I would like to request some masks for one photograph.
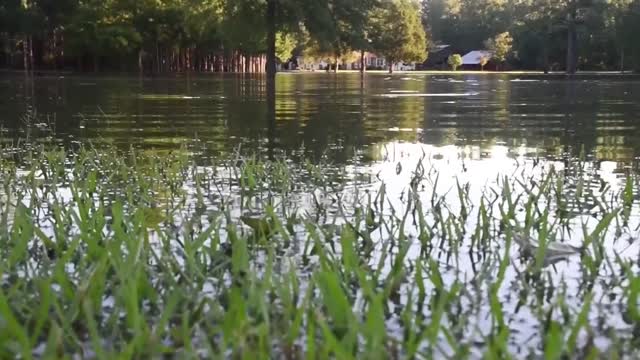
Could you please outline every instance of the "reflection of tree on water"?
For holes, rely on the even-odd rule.
[[[423,142],[437,146],[453,144],[463,145],[472,144],[484,147],[489,147],[497,141],[498,137],[505,127],[504,118],[509,112],[509,90],[504,88],[509,85],[494,78],[486,80],[484,76],[478,77],[465,75],[451,78],[447,77],[431,77],[425,86],[425,93],[429,93],[429,87],[435,96],[424,98],[425,109]],[[438,96],[443,94],[449,96]]]
[[[545,154],[560,156],[564,154],[578,155],[582,144],[587,152],[595,153],[598,159],[629,159],[635,151],[635,147],[624,146],[630,137],[637,138],[630,130],[636,130],[635,124],[631,123],[634,116],[632,106],[618,103],[611,99],[630,98],[619,91],[613,93],[598,89],[591,81],[561,79],[525,81],[508,76],[485,78],[478,78],[478,84],[469,87],[469,77],[450,79],[431,77],[425,88],[426,93],[429,85],[437,85],[440,93],[463,93],[472,89],[479,92],[477,96],[454,98],[424,98],[425,112],[423,141],[428,144],[441,145],[456,143],[463,144],[478,144],[485,148],[501,140],[511,147],[525,146],[542,150]],[[614,118],[608,122],[607,116]]]
[[[267,132],[268,144],[268,155],[270,160],[273,160],[274,156],[274,148],[276,145],[275,139],[276,135],[276,86],[275,81],[266,81],[266,100],[267,104],[266,119]]]
[[[267,101],[265,76],[230,76],[143,79],[131,78],[38,77],[27,79],[22,76],[6,79],[0,88],[4,115],[5,137],[17,139],[25,134],[16,133],[28,108],[35,110],[41,119],[55,122],[56,136],[68,142],[73,140],[110,141],[127,147],[131,144],[146,147],[176,148],[197,136],[213,154],[228,151],[240,142],[261,148],[297,150],[304,144],[314,156],[321,156],[330,147],[330,155],[341,161],[350,160],[354,149],[361,149],[369,144],[393,141],[421,141],[435,145],[480,146],[482,151],[501,140],[511,147],[525,146],[558,157],[567,152],[577,155],[582,144],[600,160],[628,161],[640,152],[638,127],[635,123],[639,110],[633,92],[635,85],[619,80],[537,79],[533,82],[521,81],[514,76],[504,78],[492,75],[422,76],[399,74],[390,77],[378,74],[321,74],[279,74],[277,80],[277,93]],[[479,92],[473,96],[422,97],[418,94],[466,93]],[[421,137],[417,135],[415,128],[425,129]]]
[[[624,119],[621,125],[615,117],[612,122],[606,118],[619,107],[611,108],[610,101],[610,94],[602,93],[599,88],[590,86],[583,81],[573,79],[565,82],[565,116],[563,120],[564,133],[562,137],[563,153],[569,156],[577,156],[583,147],[586,154],[593,154],[597,160],[616,160],[629,161],[633,156],[633,150],[624,147],[625,141]],[[594,97],[593,92],[600,92]],[[615,128],[621,126],[620,130]]]
[[[287,148],[295,148],[303,144],[310,154],[317,158],[324,155],[329,150],[334,161],[342,162],[346,161],[352,157],[354,148],[359,148],[366,144],[366,140],[363,136],[363,125],[366,120],[366,111],[363,113],[363,107],[367,108],[366,99],[362,96],[359,79],[352,77],[343,77],[342,75],[325,74],[312,77],[313,81],[297,89],[298,94],[295,98],[296,108],[301,110],[298,118],[282,122],[279,126],[286,128],[291,135],[284,139]],[[328,81],[333,82],[327,88],[323,85]]]

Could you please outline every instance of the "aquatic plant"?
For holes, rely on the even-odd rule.
[[[74,150],[42,146],[21,153],[7,152],[0,162],[0,358],[157,358],[164,357],[187,358],[399,358],[614,357],[638,355],[638,344],[634,337],[640,323],[636,234],[638,230],[637,179],[631,173],[621,187],[591,187],[590,163],[576,160],[575,167],[559,171],[550,163],[529,161],[524,168],[483,185],[445,178],[426,155],[398,163],[383,163],[399,181],[389,182],[371,167],[345,167],[279,158],[272,160],[237,153],[214,162],[197,161],[187,150],[162,153],[84,146]]]

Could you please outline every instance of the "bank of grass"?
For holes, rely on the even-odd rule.
[[[638,344],[633,335],[640,324],[638,305],[640,283],[635,262],[621,255],[612,257],[605,247],[608,230],[623,231],[633,213],[636,182],[630,177],[624,191],[613,200],[594,193],[551,169],[536,177],[503,179],[479,199],[472,199],[467,184],[454,184],[451,194],[423,194],[423,189],[443,181],[422,161],[413,169],[400,203],[388,197],[384,184],[363,182],[342,167],[235,155],[215,163],[196,163],[187,150],[161,154],[84,147],[73,152],[56,147],[6,155],[0,163],[0,358],[83,358],[114,359],[181,358],[393,359],[546,357],[550,359],[637,355]],[[559,243],[559,230],[571,224],[570,210],[576,201],[594,205],[595,226],[574,229],[584,233],[583,243],[574,251]],[[559,278],[550,266],[573,255],[578,271]],[[607,327],[598,321],[609,314],[624,320],[623,329]],[[524,331],[529,343],[519,340]],[[525,323],[515,320],[524,313]]]

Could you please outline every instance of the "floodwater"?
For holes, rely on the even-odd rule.
[[[489,157],[496,146],[503,146],[510,150],[545,157],[577,154],[581,147],[599,160],[631,162],[640,154],[640,100],[640,78],[613,76],[581,77],[577,78],[479,74],[470,75],[368,74],[363,82],[358,74],[307,74],[283,73],[278,76],[275,119],[269,119],[264,92],[264,78],[259,76],[225,75],[169,77],[156,78],[48,76],[27,80],[19,76],[0,78],[0,121],[2,141],[6,143],[26,136],[26,122],[35,130],[27,134],[34,137],[43,127],[55,129],[55,138],[71,141],[105,142],[149,148],[173,148],[185,144],[199,143],[201,151],[212,154],[229,151],[242,144],[245,148],[296,151],[303,148],[315,156],[329,154],[335,162],[345,162],[357,153],[364,160],[376,160],[376,147],[395,142],[428,144],[435,147],[454,146],[467,149],[480,156]]]
[[[312,214],[318,197],[328,209],[314,218],[321,225],[351,222],[357,209],[381,193],[389,200],[380,211],[393,225],[393,230],[380,228],[371,233],[380,254],[386,241],[402,230],[410,243],[406,267],[411,270],[416,259],[426,256],[438,264],[446,288],[462,284],[457,320],[452,311],[445,323],[473,349],[472,358],[481,358],[497,326],[488,297],[503,259],[511,259],[495,294],[501,305],[505,323],[510,328],[508,346],[513,355],[542,357],[543,336],[551,319],[574,325],[588,292],[594,302],[587,315],[588,328],[576,334],[581,347],[594,343],[602,352],[624,343],[626,351],[637,351],[633,341],[636,327],[625,319],[625,310],[631,303],[624,272],[638,273],[640,214],[638,186],[637,170],[640,157],[640,78],[616,76],[579,76],[575,78],[493,74],[428,75],[422,74],[369,74],[363,79],[357,74],[282,74],[278,75],[275,117],[269,115],[262,77],[221,75],[148,79],[131,78],[45,77],[27,81],[18,77],[0,79],[0,137],[6,150],[17,145],[20,138],[42,138],[70,145],[76,143],[111,144],[163,151],[185,147],[198,157],[214,159],[239,148],[265,154],[307,156],[322,162],[327,170],[344,170],[346,182],[335,190],[310,186],[287,195],[287,206]],[[507,248],[504,228],[515,222],[526,224],[532,238],[550,238],[557,254],[544,263],[544,274],[532,280],[527,273],[535,261],[523,254],[526,245],[519,243]],[[235,217],[264,214],[264,202],[257,202],[252,210],[239,206],[231,210]],[[609,213],[616,213],[615,230],[600,234],[596,228]],[[400,230],[395,220],[406,208],[414,223]],[[411,283],[403,283],[396,309],[405,308]],[[568,249],[557,244],[588,248],[592,255],[561,253]],[[398,317],[391,314],[387,325],[402,337]],[[602,250],[586,242],[602,235]],[[187,179],[190,195],[195,194],[193,179]],[[628,195],[621,196],[626,183],[633,185]],[[304,239],[307,231],[300,227],[295,233]],[[425,229],[430,229],[428,244],[423,243]],[[303,257],[301,245],[291,258]],[[229,184],[228,195],[241,192]],[[202,165],[198,171],[208,174],[211,170]],[[206,208],[217,208],[216,202],[208,202]],[[594,267],[592,259],[606,259]],[[421,205],[425,214],[415,215]],[[334,212],[336,204],[345,208]]]

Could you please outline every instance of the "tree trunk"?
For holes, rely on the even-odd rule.
[[[94,72],[97,73],[99,72],[99,56],[95,55],[94,54],[93,59]]]
[[[266,65],[266,89],[267,111],[266,123],[268,131],[268,157],[273,158],[273,149],[275,141],[275,120],[276,86],[275,82],[276,74],[276,9],[276,0],[267,0],[266,22],[267,26],[267,42]]]
[[[337,73],[338,71],[339,62],[339,58],[336,56],[335,60],[335,64],[334,73]]]
[[[363,50],[361,50],[360,68],[360,72],[363,73],[367,72],[366,71],[365,54],[365,51]]]
[[[139,49],[138,54],[138,68],[140,73],[143,73],[143,50],[141,49]]]
[[[566,72],[569,74],[575,74],[577,70],[577,39],[576,18],[576,14],[574,13],[568,16],[568,26],[567,30],[568,34],[567,43],[567,59]]]
[[[623,73],[624,71],[624,62],[625,52],[624,47],[622,47],[620,53],[620,72]]]
[[[545,39],[543,51],[543,70],[546,75],[550,71],[549,58],[549,44],[551,40],[552,29],[552,25],[553,24],[549,23]]]
[[[29,39],[28,44],[29,42],[29,65],[30,71],[34,71],[35,65],[34,61],[33,44],[33,40],[32,36],[29,36],[28,39]]]
[[[389,61],[388,68],[389,72],[388,70],[389,74],[391,74],[393,73],[393,62],[391,61]]]
[[[26,73],[29,69],[28,50],[28,39],[26,35],[23,40],[22,46],[23,54],[23,66]]]
[[[549,61],[549,51],[548,47],[549,47],[548,43],[549,39],[546,39],[545,46],[544,44],[543,63],[543,70],[545,74],[548,74],[550,70]]]
[[[161,67],[160,60],[160,55],[159,44],[157,40],[156,42],[156,69],[157,73],[160,73],[161,71],[160,65]]]
[[[275,89],[276,65],[276,0],[267,0],[266,22],[267,24],[267,44],[266,75],[267,95],[273,95],[275,100]]]

